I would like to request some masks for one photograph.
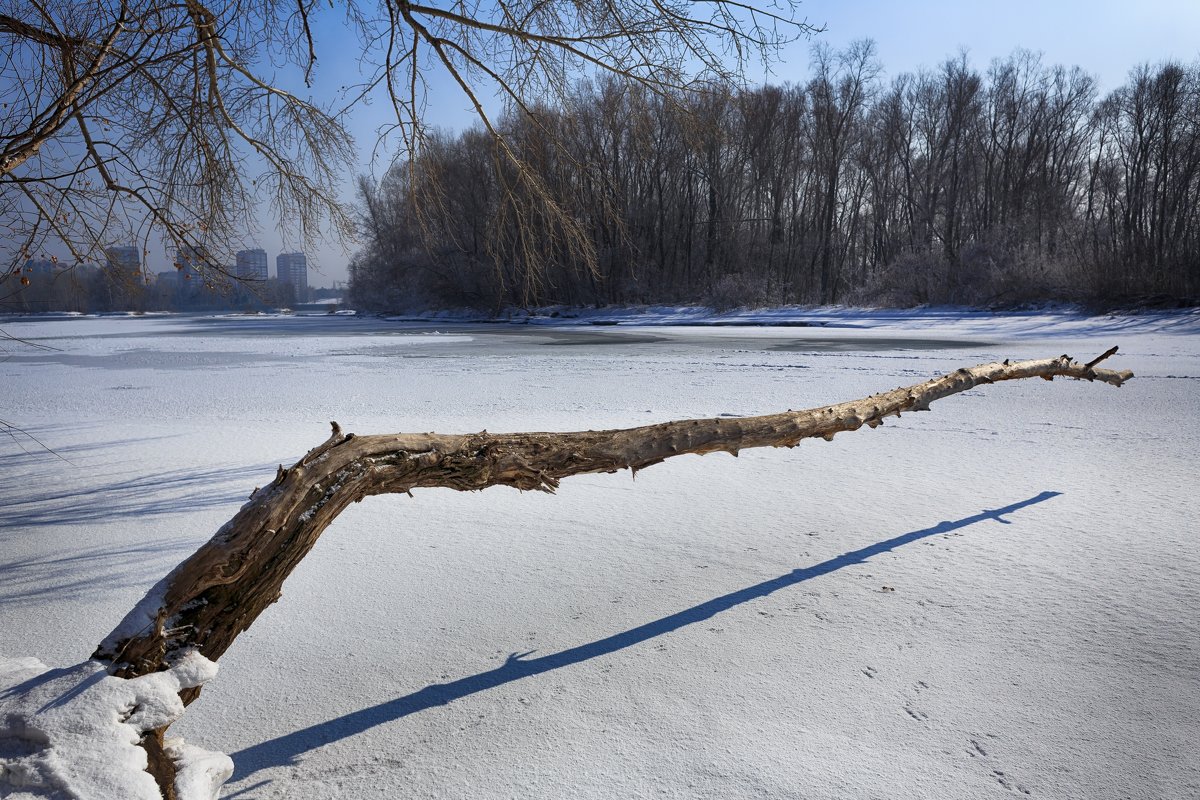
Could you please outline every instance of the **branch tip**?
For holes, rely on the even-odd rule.
[[[1085,368],[1090,369],[1102,361],[1115,354],[1118,350],[1118,346],[1114,346],[1096,358],[1086,364],[1085,363]]]

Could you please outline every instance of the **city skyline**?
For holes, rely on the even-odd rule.
[[[104,263],[71,263],[49,253],[30,257],[25,262],[26,266],[41,272],[49,272],[80,267],[89,268],[113,267],[142,272],[147,278],[177,273],[198,274],[191,262],[195,259],[177,249],[164,251],[163,264],[157,265],[150,259],[142,260],[143,249],[135,245],[114,244],[103,247]],[[267,249],[260,247],[250,247],[235,252],[235,263],[224,267],[230,276],[242,280],[262,281],[273,279],[290,282],[300,288],[326,288],[335,289],[344,281],[330,280],[328,286],[318,286],[309,281],[308,254],[304,251],[293,250],[277,252],[275,273],[270,275]]]

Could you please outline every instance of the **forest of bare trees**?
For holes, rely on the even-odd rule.
[[[815,45],[807,83],[737,90],[716,84],[697,94],[665,94],[611,80],[580,84],[569,104],[506,117],[497,125],[528,168],[586,230],[594,252],[585,258],[521,190],[531,183],[480,129],[434,138],[419,158],[393,167],[379,183],[360,182],[366,246],[352,264],[352,294],[358,306],[377,311],[456,306],[701,302],[720,307],[784,303],[959,304],[1009,306],[1049,300],[1105,305],[1192,302],[1200,293],[1200,66],[1172,63],[1134,68],[1125,85],[1102,97],[1093,78],[1080,69],[1045,65],[1037,55],[1022,50],[981,70],[960,54],[933,70],[884,79],[871,42],[858,42],[841,51]]]

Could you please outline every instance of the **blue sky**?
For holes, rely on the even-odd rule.
[[[801,7],[811,22],[826,21],[829,30],[822,36],[835,48],[859,38],[875,39],[882,64],[889,75],[935,65],[964,46],[975,64],[981,67],[1019,47],[1043,52],[1048,64],[1079,65],[1099,79],[1102,92],[1118,87],[1134,64],[1160,61],[1172,56],[1189,63],[1200,56],[1200,3],[1195,0],[1143,0],[1136,2],[1061,0],[1008,0],[1004,2],[973,2],[969,0],[910,0],[904,3],[881,0],[845,0],[835,3],[812,0]],[[794,58],[777,71],[779,78],[802,79],[806,63],[802,58]]]
[[[799,7],[810,23],[827,25],[827,31],[817,36],[836,50],[858,39],[874,39],[885,78],[924,67],[934,68],[964,47],[972,64],[983,70],[993,58],[1003,57],[1019,47],[1043,53],[1044,64],[1079,65],[1098,79],[1101,94],[1121,85],[1132,66],[1174,58],[1189,63],[1200,57],[1200,0],[1144,0],[1138,3],[1119,3],[1112,0],[1012,0],[986,3],[964,0],[910,0],[901,3],[882,0],[810,0]],[[472,120],[465,98],[446,81],[434,83],[436,103],[430,107],[428,120],[441,127],[458,128]],[[357,79],[357,65],[351,57],[341,60],[324,55],[319,63],[313,93],[319,97]],[[359,169],[370,172],[369,153],[376,140],[375,131],[387,118],[381,103],[355,111],[352,128],[363,156]],[[801,41],[789,48],[770,76],[761,76],[773,83],[806,81],[811,42]],[[313,253],[321,273],[309,276],[313,285],[324,286],[346,279],[347,254],[334,244]],[[317,30],[319,53],[355,52],[355,42],[337,34],[337,19],[330,19]],[[267,224],[259,240],[272,259],[285,245],[273,225]],[[354,176],[346,176],[346,197],[350,200]]]

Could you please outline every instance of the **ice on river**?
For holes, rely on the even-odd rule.
[[[1085,361],[1118,344],[1110,365],[1138,373],[1125,387],[1033,380],[986,387],[936,403],[932,411],[795,448],[680,458],[639,473],[568,478],[555,497],[498,488],[470,495],[438,490],[365,501],[339,517],[284,587],[284,595],[222,659],[220,673],[171,731],[234,759],[226,796],[248,798],[991,798],[1184,798],[1200,793],[1200,315],[1085,318],[1077,315],[819,311],[706,318],[667,308],[650,317],[592,317],[605,325],[412,323],[345,317],[8,318],[0,329],[28,343],[0,342],[0,418],[38,438],[54,455],[20,433],[0,441],[0,655],[35,657],[52,666],[79,663],[154,582],[228,519],[252,490],[327,436],[329,419],[354,432],[564,430],[636,425],[689,416],[748,415],[848,400],[989,360],[1070,355]],[[0,755],[16,746],[0,721]]]

